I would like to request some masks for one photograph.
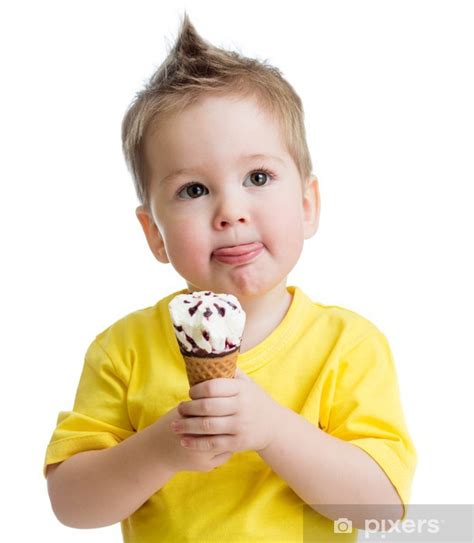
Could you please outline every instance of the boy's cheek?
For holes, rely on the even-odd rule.
[[[180,233],[175,233],[167,239],[166,243],[167,247],[168,255],[171,261],[186,267],[199,265],[199,261],[208,261],[212,250],[209,243],[205,241],[206,233],[200,229],[199,224],[195,224],[191,231],[187,230],[183,227]]]

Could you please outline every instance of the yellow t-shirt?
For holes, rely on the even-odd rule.
[[[384,335],[367,319],[347,309],[312,302],[298,287],[287,286],[293,297],[289,310],[280,324],[264,341],[238,357],[238,366],[282,405],[293,410],[329,434],[352,443],[367,452],[383,469],[399,494],[404,505],[408,503],[417,460],[414,446],[408,432],[401,406],[396,371],[389,345]],[[189,400],[189,386],[168,310],[168,303],[175,295],[188,291],[184,289],[164,298],[155,305],[129,314],[98,335],[88,348],[73,410],[59,413],[57,425],[47,449],[44,467],[83,451],[111,447],[150,425],[182,401]],[[269,467],[255,451],[235,452],[229,461],[208,473],[187,471],[177,473],[133,514],[121,523],[125,543],[228,542],[303,542],[303,530],[306,541],[357,541],[357,530],[344,534],[333,535],[333,522],[314,511]]]

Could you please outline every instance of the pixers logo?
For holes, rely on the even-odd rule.
[[[364,534],[366,539],[370,538],[371,534],[378,533],[383,537],[387,534],[415,534],[413,533],[420,534],[425,533],[436,534],[440,532],[440,521],[437,519],[416,519],[418,520],[409,519],[402,521],[385,520],[367,519],[364,524]]]
[[[334,521],[334,533],[352,533],[352,521],[346,518],[338,518],[338,519]]]

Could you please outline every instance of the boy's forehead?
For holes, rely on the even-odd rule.
[[[252,145],[251,136],[258,137],[262,143],[278,148],[285,147],[281,120],[265,108],[254,98],[250,97],[214,96],[203,97],[181,110],[169,113],[162,117],[156,118],[148,128],[146,140],[162,144],[168,143],[181,144],[191,142],[196,144],[200,142],[211,141],[213,145],[227,141],[231,144],[240,143],[242,147]],[[258,152],[250,147],[249,152]],[[260,142],[253,140],[256,145]]]
[[[156,123],[145,139],[146,152],[150,160],[165,176],[173,172],[163,170],[188,170],[197,169],[208,163],[241,163],[253,160],[270,160],[284,166],[291,158],[278,121],[264,112],[256,102],[251,100],[229,100],[225,98],[209,98]]]

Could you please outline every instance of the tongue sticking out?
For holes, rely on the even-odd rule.
[[[235,256],[245,254],[256,250],[262,247],[262,243],[258,242],[253,243],[245,244],[232,247],[228,247],[215,250],[213,254],[217,256]]]

